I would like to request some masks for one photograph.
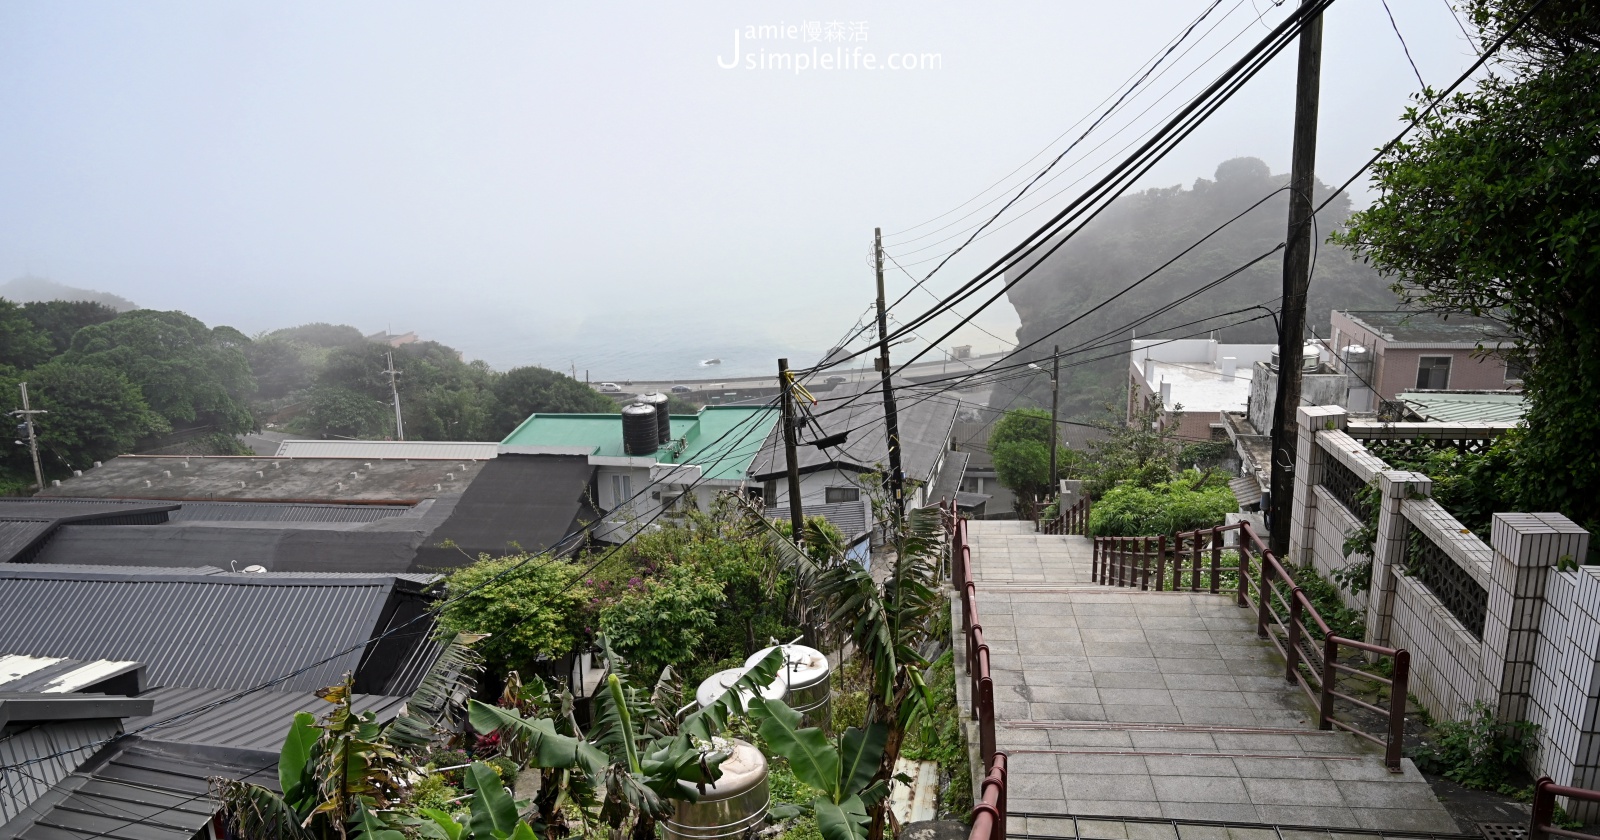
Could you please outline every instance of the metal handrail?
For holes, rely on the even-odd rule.
[[[1036,532],[1057,535],[1087,535],[1092,502],[1087,496],[1083,496],[1070,507],[1059,511],[1055,518],[1048,520],[1035,522]]]
[[[1285,681],[1299,686],[1318,708],[1318,729],[1341,729],[1385,747],[1385,761],[1391,772],[1399,772],[1410,665],[1410,652],[1337,636],[1272,552],[1263,543],[1247,521],[1229,525],[1167,535],[1132,537],[1097,537],[1093,538],[1092,580],[1103,585],[1177,591],[1221,593],[1223,533],[1235,531],[1238,536],[1235,594],[1237,605],[1256,609],[1258,637],[1268,639],[1285,659]],[[1387,717],[1388,728],[1381,738],[1335,718],[1335,700],[1341,700]],[[1383,708],[1338,690],[1337,680],[1340,673],[1353,675],[1390,688],[1389,708]],[[1338,663],[1340,647],[1393,659],[1393,677],[1387,678]],[[1323,639],[1320,650],[1310,641],[1312,626]],[[1251,573],[1251,554],[1260,558],[1259,577]],[[1210,584],[1202,586],[1205,571],[1210,571]],[[1184,587],[1185,566],[1191,573]]]
[[[1004,840],[1006,833],[1006,755],[997,750],[993,684],[990,655],[977,609],[976,586],[972,578],[970,545],[967,534],[967,521],[958,516],[953,504],[948,508],[952,579],[961,600],[962,631],[972,702],[971,716],[978,724],[979,754],[984,763],[986,774],[974,805],[969,840]]]
[[[1600,840],[1600,836],[1564,829],[1554,825],[1555,797],[1564,796],[1572,800],[1600,803],[1600,791],[1558,785],[1547,776],[1540,778],[1535,786],[1530,823],[1526,840],[1548,840],[1552,837],[1564,837],[1579,840]]]

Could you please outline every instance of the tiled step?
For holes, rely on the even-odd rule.
[[[1239,822],[1125,819],[1084,817],[1070,818],[1055,816],[1013,814],[1008,821],[1008,836],[1037,838],[1041,840],[1205,840],[1383,840],[1387,838],[1402,840],[1480,840],[1480,836],[1428,831],[1416,832],[1394,830],[1379,832],[1365,830]]]

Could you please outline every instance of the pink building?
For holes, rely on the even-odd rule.
[[[1444,316],[1426,312],[1394,311],[1334,311],[1331,317],[1331,335],[1326,346],[1352,377],[1348,406],[1351,411],[1375,411],[1378,400],[1393,400],[1400,392],[1420,390],[1508,390],[1520,388],[1520,375],[1508,366],[1502,351],[1513,347],[1504,324],[1493,319],[1463,315]]]

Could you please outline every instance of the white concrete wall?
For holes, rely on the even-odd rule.
[[[1347,534],[1358,528],[1361,524],[1348,510],[1323,487],[1315,485],[1317,515],[1312,526],[1312,542],[1309,553],[1312,565],[1323,578],[1332,581],[1334,572],[1360,562],[1370,562],[1370,552],[1354,553],[1345,558],[1343,547]],[[1367,592],[1353,593],[1340,587],[1340,596],[1346,606],[1366,613],[1368,605]]]

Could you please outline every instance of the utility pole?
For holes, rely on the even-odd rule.
[[[904,480],[896,405],[892,387],[883,272],[884,255],[881,237],[881,228],[875,228],[876,303],[880,352],[877,365],[880,372],[886,420],[886,433],[890,471],[888,479],[896,526],[904,516]]]
[[[392,351],[386,354],[388,362],[387,373],[390,383],[395,417],[397,441],[405,441],[401,406],[397,386],[397,378],[399,374],[395,369],[393,363],[393,356]]]
[[[1059,483],[1057,470],[1058,424],[1059,366],[1059,360],[1060,350],[1058,344],[1053,350],[1051,374],[1052,390],[1049,465],[1050,488],[1048,497],[1053,498],[1059,494]]]
[[[26,426],[27,438],[27,443],[30,449],[38,489],[41,493],[44,488],[42,474],[42,469],[38,451],[36,430],[34,422],[34,415],[49,413],[45,410],[31,410],[27,383],[23,381],[20,385],[23,409],[10,412],[12,416],[22,418]]]
[[[1297,411],[1301,396],[1303,352],[1311,249],[1311,227],[1322,43],[1322,17],[1320,13],[1306,21],[1299,35],[1299,56],[1286,245],[1283,262],[1282,305],[1278,359],[1278,377],[1272,434],[1270,549],[1282,560],[1287,561],[1294,489],[1294,465],[1297,449]],[[1302,0],[1302,8],[1315,0]]]
[[[787,470],[788,495],[793,538],[797,545],[803,545],[805,532],[798,468],[797,449],[797,437],[793,406],[794,396],[787,358],[779,358],[778,364],[782,419]]]

